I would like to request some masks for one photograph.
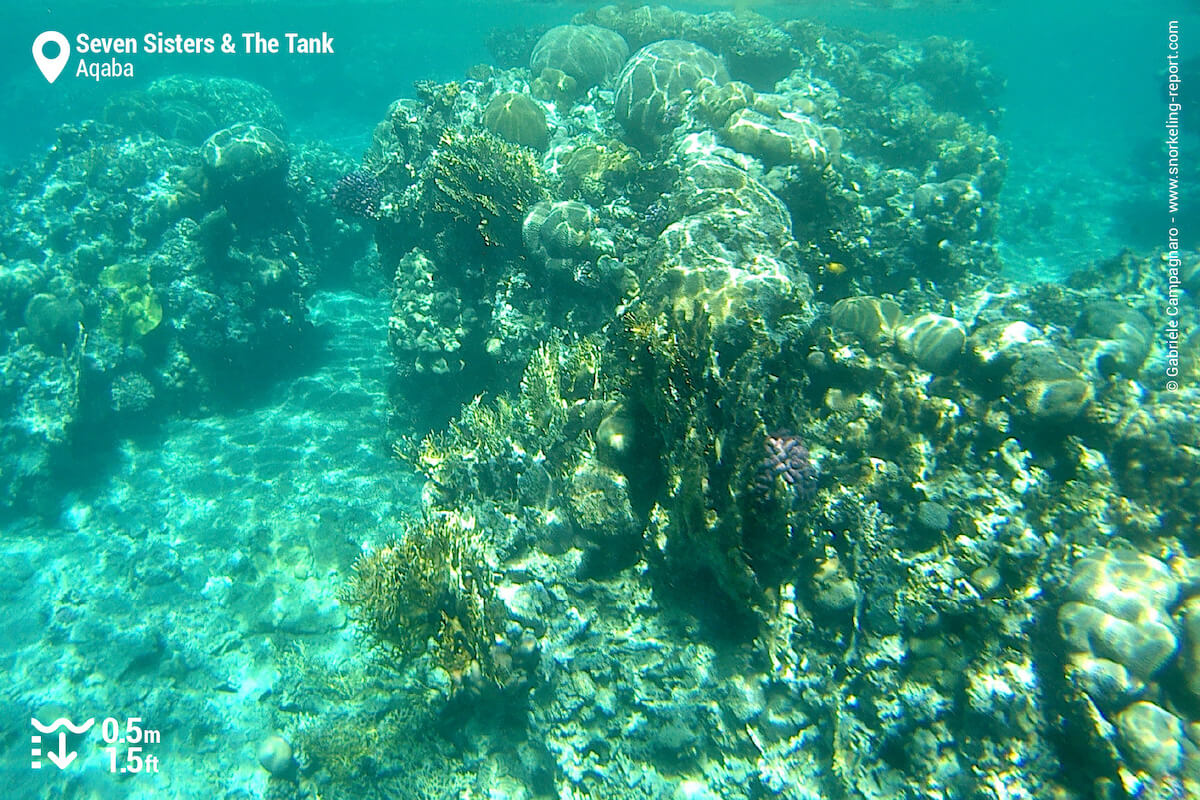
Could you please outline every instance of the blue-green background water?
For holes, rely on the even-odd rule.
[[[420,508],[421,481],[391,454],[388,435],[390,355],[388,351],[386,278],[373,290],[330,284],[311,298],[314,348],[268,382],[213,408],[197,409],[73,452],[50,487],[19,514],[4,513],[0,638],[2,780],[12,797],[308,797],[299,788],[270,786],[253,750],[274,725],[264,708],[301,693],[286,638],[334,671],[354,665],[356,641],[336,600],[336,587],[365,541]],[[492,59],[484,41],[493,28],[564,23],[587,5],[549,3],[312,3],[191,3],[159,7],[52,3],[4,10],[0,34],[0,167],[11,187],[29,160],[45,154],[60,126],[99,116],[109,98],[175,72],[236,77],[266,86],[285,113],[292,142],[321,141],[356,162],[392,100],[414,96],[414,80],[460,81],[472,66]],[[1021,280],[1058,279],[1125,248],[1143,251],[1163,245],[1162,94],[1166,19],[1179,18],[1188,42],[1200,40],[1200,17],[1194,3],[941,3],[894,9],[830,2],[754,6],[770,18],[809,16],[829,23],[916,39],[937,35],[973,40],[1006,86],[994,132],[1006,146],[1008,169],[998,243],[1006,273]],[[136,79],[93,82],[66,73],[51,87],[32,68],[28,43],[44,29],[139,37],[150,30],[201,36],[233,31],[331,33],[336,56],[135,56]],[[162,726],[161,774],[118,777],[105,772],[98,748],[82,751],[88,766],[66,771],[28,769],[29,711],[43,716],[145,717],[147,725]],[[1195,246],[1199,219],[1187,203],[1181,218],[1185,246]],[[696,14],[725,7],[689,3],[682,7]],[[494,797],[523,796],[503,786]]]
[[[128,3],[115,9],[56,5],[48,9],[11,9],[2,35],[4,93],[21,113],[21,124],[8,127],[0,141],[0,158],[15,165],[30,149],[46,145],[55,125],[97,113],[109,95],[175,72],[228,75],[258,82],[272,91],[296,131],[356,148],[389,102],[412,93],[411,84],[418,79],[449,80],[462,77],[470,66],[490,60],[484,39],[491,29],[562,22],[588,5],[568,3],[360,3],[331,10],[319,3],[291,4],[261,3],[246,7],[189,3],[163,8]],[[1050,264],[1055,247],[1039,252],[1040,242],[1066,239],[1075,263],[1087,252],[1083,240],[1095,241],[1093,252],[1109,250],[1119,242],[1147,246],[1158,238],[1159,184],[1150,179],[1160,152],[1165,19],[1193,20],[1197,11],[1185,3],[1095,4],[1021,2],[1012,4],[939,3],[929,7],[879,9],[865,3],[810,2],[751,5],[771,17],[807,16],[868,31],[881,31],[915,39],[938,34],[977,42],[1006,83],[1001,133],[1010,146],[1011,192],[1035,192],[1041,200],[1059,208],[1060,228],[1044,232],[1011,231],[1013,238],[1027,240],[1018,255],[1034,259],[1027,269],[1071,270],[1070,264]],[[138,36],[153,31],[199,36],[235,31],[328,31],[337,38],[336,55],[315,56],[139,56],[135,81],[61,81],[49,88],[30,67],[25,43],[42,30],[54,27],[96,35]],[[729,7],[688,2],[684,8],[697,13]],[[1099,198],[1096,181],[1122,188]],[[1071,207],[1082,195],[1092,200],[1087,209]]]

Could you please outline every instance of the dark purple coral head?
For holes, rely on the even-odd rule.
[[[754,488],[757,495],[765,497],[780,483],[802,501],[811,501],[816,493],[818,481],[817,471],[811,460],[809,451],[799,436],[781,431],[764,436],[764,457],[756,469]]]
[[[332,190],[331,197],[334,206],[345,214],[370,219],[378,219],[382,192],[381,183],[371,174],[363,170],[357,170],[341,177]]]

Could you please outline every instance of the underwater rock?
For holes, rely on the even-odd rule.
[[[830,316],[833,328],[855,334],[865,346],[877,346],[892,341],[896,329],[903,319],[903,314],[898,304],[890,299],[868,296],[860,296],[841,299],[836,302],[831,309]]]
[[[546,69],[558,70],[574,79],[583,91],[600,84],[619,71],[629,57],[629,46],[621,35],[612,30],[594,25],[562,25],[549,29],[538,41],[533,49],[530,60],[530,68],[535,75],[543,74]]]
[[[702,92],[696,108],[704,120],[717,129],[724,128],[732,115],[744,109],[756,107],[756,95],[752,87],[741,81],[733,80],[723,84],[707,86]]]
[[[974,569],[968,577],[972,586],[984,597],[994,596],[1004,585],[1004,580],[999,570],[992,566],[988,565]]]
[[[738,77],[764,89],[768,88],[794,68],[799,60],[792,46],[792,38],[769,19],[746,8],[738,8],[737,12],[719,11],[703,14],[695,14],[661,5],[635,7],[608,5],[576,15],[573,21],[599,24],[619,32],[633,49],[662,39],[681,39],[697,43],[722,56],[731,69]]]
[[[749,723],[767,710],[767,682],[758,676],[745,676],[740,679],[730,683],[726,688],[725,694],[721,701],[722,708],[730,713],[741,723]]]
[[[540,106],[526,95],[516,92],[505,92],[494,97],[489,103],[484,113],[484,121],[487,129],[509,142],[540,151],[546,148],[549,138],[549,130],[544,112]]]
[[[24,323],[34,343],[47,355],[62,355],[64,349],[75,343],[81,335],[81,325],[83,318],[83,305],[75,298],[60,298],[54,295],[42,293],[32,296],[24,309]]]
[[[0,329],[14,329],[20,325],[25,308],[30,300],[47,282],[46,270],[44,266],[28,259],[8,260],[0,274]]]
[[[1182,764],[1183,754],[1181,743],[1183,731],[1180,719],[1152,702],[1137,701],[1116,715],[1116,724],[1121,749],[1133,764],[1153,775],[1160,776],[1176,772]]]
[[[1127,550],[1105,550],[1080,560],[1073,569],[1068,591],[1071,596],[1081,602],[1087,602],[1123,619],[1136,623],[1147,622],[1165,623],[1170,617],[1168,610],[1174,603],[1179,593],[1179,579],[1165,563],[1151,556]]]
[[[1131,337],[1117,339],[1099,340],[1093,348],[1090,359],[1097,372],[1104,377],[1119,375],[1132,378],[1136,377],[1149,351],[1150,342],[1146,339]]]
[[[1200,700],[1200,595],[1193,595],[1184,602],[1181,608],[1181,612],[1183,624],[1183,651],[1187,686],[1192,695]]]
[[[1092,354],[1092,360],[1098,372],[1106,376],[1120,374],[1129,377],[1135,376],[1149,353],[1153,334],[1153,324],[1143,314],[1116,301],[1100,300],[1088,304],[1083,310],[1077,326],[1079,336],[1099,338]]]
[[[1059,610],[1059,623],[1061,635],[1070,646],[1079,651],[1093,651],[1098,655],[1111,659],[1129,669],[1133,676],[1146,679],[1163,666],[1176,653],[1177,641],[1170,628],[1161,623],[1129,621],[1118,617],[1092,605],[1081,603],[1067,603]]]
[[[1022,390],[1025,408],[1034,419],[1045,422],[1060,422],[1072,420],[1081,415],[1094,398],[1094,390],[1091,383],[1080,377],[1067,377],[1063,378],[1037,379],[1023,385]]]
[[[176,139],[197,147],[218,130],[240,123],[246,123],[268,129],[285,140],[288,132],[284,115],[269,91],[259,85],[240,79],[183,75],[171,75],[152,81],[146,89],[117,95],[106,103],[103,114],[105,121],[115,125],[131,135],[141,135],[151,130],[166,139]]]
[[[1109,339],[1131,338],[1144,343],[1152,332],[1154,326],[1143,314],[1119,302],[1110,300],[1098,300],[1088,304],[1081,313],[1078,326],[1080,335]]]
[[[218,123],[214,112],[219,104],[198,103],[189,97],[153,96],[147,91],[117,94],[106,103],[103,112],[103,119],[131,134],[152,131],[168,139],[177,139],[192,145],[199,145],[214,132],[237,122],[250,120],[243,118],[234,118]]]
[[[597,446],[597,456],[604,463],[623,472],[628,467],[637,442],[635,422],[624,405],[619,403],[610,409],[598,424],[594,438]]]
[[[1035,341],[1021,346],[1018,351],[1021,355],[1012,365],[1005,383],[1010,397],[1019,408],[1023,408],[1036,423],[1062,423],[1079,417],[1094,399],[1094,387],[1071,362],[1072,354],[1045,341]]]
[[[1012,367],[1029,349],[1029,345],[1036,343],[1044,343],[1043,332],[1038,328],[1026,322],[1017,320],[989,322],[976,328],[968,337],[967,348],[977,369],[981,370],[986,377],[995,378],[1003,377]]]
[[[1194,297],[1200,296],[1200,254],[1192,254],[1181,255],[1181,263],[1179,274],[1181,284],[1186,291]]]
[[[646,298],[668,309],[682,321],[702,312],[714,328],[753,315],[772,322],[787,312],[789,292],[809,290],[795,262],[796,245],[791,236],[790,218],[781,202],[749,174],[719,158],[707,156],[694,160],[684,169],[671,202],[673,212],[683,217],[661,232],[646,261],[650,276],[646,283]]]
[[[948,530],[950,526],[950,510],[940,503],[929,501],[922,501],[917,508],[916,521],[928,530],[942,532]]]
[[[670,199],[670,212],[677,218],[732,211],[748,217],[738,231],[742,235],[757,232],[774,240],[791,235],[791,220],[787,209],[777,196],[741,166],[735,164],[718,149],[710,133],[686,137],[674,150],[684,164],[676,187]],[[749,219],[756,219],[752,226]]]
[[[267,128],[245,123],[239,123],[215,133],[203,143],[201,154],[205,169],[220,195],[226,200],[248,194],[259,200],[282,192],[290,159],[288,148],[282,139]]]
[[[568,108],[580,94],[580,87],[574,78],[558,69],[546,68],[541,71],[531,84],[530,88],[533,96],[563,108]]]
[[[136,261],[129,261],[107,267],[100,274],[98,284],[104,290],[101,294],[103,303],[100,329],[112,340],[126,345],[146,335],[158,327],[163,318],[163,308],[157,293],[151,284],[149,268],[146,264]]]
[[[899,349],[914,360],[920,367],[936,374],[943,374],[953,369],[962,353],[967,337],[965,327],[955,319],[932,313],[925,313],[896,327],[895,337]]]
[[[260,742],[257,749],[257,754],[259,762],[266,771],[276,778],[286,778],[294,772],[297,766],[290,743],[280,735],[272,735]]]
[[[1145,681],[1134,675],[1122,664],[1111,659],[1094,655],[1088,652],[1072,652],[1067,656],[1065,672],[1071,684],[1091,698],[1101,710],[1112,713],[1121,709],[1145,689]]]
[[[760,158],[768,165],[797,164],[823,169],[840,149],[841,137],[837,129],[830,126],[822,126],[803,116],[787,113],[777,118],[772,118],[754,109],[744,108],[731,115],[722,131],[723,138],[736,150]]]
[[[646,45],[629,59],[619,75],[615,103],[616,117],[630,134],[636,137],[653,138],[669,131],[678,123],[675,116],[690,95],[701,93],[706,87],[727,83],[729,76],[720,60],[711,52],[694,43],[680,40],[664,40]]]
[[[590,458],[581,462],[570,478],[565,492],[573,523],[582,543],[586,549],[596,551],[604,561],[621,560],[640,540],[641,526],[631,508],[625,476],[616,470]]]
[[[979,193],[968,180],[956,178],[944,182],[921,184],[913,194],[913,208],[915,216],[922,217],[944,213],[952,216],[966,209],[975,209],[982,199]]]
[[[542,259],[588,259],[595,253],[596,214],[589,206],[577,201],[553,201],[545,200],[538,203],[531,209],[523,224],[522,236],[525,244],[530,253]]]
[[[1059,630],[1070,652],[1065,664],[1066,677],[1076,689],[1082,691],[1115,724],[1116,744],[1131,768],[1158,777],[1172,775],[1175,780],[1183,762],[1194,763],[1194,745],[1183,736],[1183,721],[1162,707],[1177,709],[1177,702],[1167,702],[1178,686],[1172,672],[1166,669],[1181,644],[1176,638],[1182,626],[1183,667],[1193,664],[1193,624],[1190,601],[1183,606],[1181,627],[1171,615],[1180,592],[1194,590],[1192,560],[1174,558],[1169,565],[1151,556],[1134,551],[1102,550],[1077,562],[1066,592],[1071,599],[1059,609]],[[1108,739],[1109,722],[1093,713],[1085,716],[1084,725],[1095,728],[1098,735]]]
[[[820,610],[832,613],[843,613],[853,610],[858,600],[858,588],[844,568],[836,554],[831,554],[820,562],[812,578],[813,599]]]
[[[1100,707],[1106,709],[1117,709],[1174,656],[1178,643],[1169,611],[1179,592],[1178,579],[1165,564],[1149,556],[1133,552],[1105,550],[1080,560],[1075,566],[1067,591],[1070,599],[1058,611],[1059,632],[1072,654],[1069,658],[1067,671]]]
[[[620,193],[638,173],[639,161],[635,152],[628,145],[614,139],[601,142],[582,144],[567,151],[560,156],[558,172],[568,193],[577,193],[590,202],[599,204],[610,201],[611,195]]]

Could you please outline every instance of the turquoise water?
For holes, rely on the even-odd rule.
[[[0,506],[3,795],[15,798],[1200,798],[1200,331],[1195,98],[1200,17],[1194,4],[996,4],[910,0],[625,7],[548,3],[66,3],[4,11],[0,90],[9,123],[0,134]],[[52,84],[31,59],[30,44],[43,31],[138,39],[137,54],[71,56]],[[283,52],[153,55],[141,37],[158,31],[220,43],[225,33],[278,36]],[[1181,65],[1178,176],[1169,175],[1168,67]],[[288,54],[285,32],[334,37],[332,53]],[[133,77],[77,75],[114,59]],[[1168,209],[1168,178],[1178,177],[1179,208]]]

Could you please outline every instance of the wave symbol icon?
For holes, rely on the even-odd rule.
[[[94,724],[94,718],[90,718],[84,723],[78,726],[74,725],[71,721],[66,718],[59,718],[48,725],[43,724],[35,718],[31,718],[31,723],[36,729],[42,733],[53,733],[60,727],[64,727],[74,734],[81,734],[87,732]]]

